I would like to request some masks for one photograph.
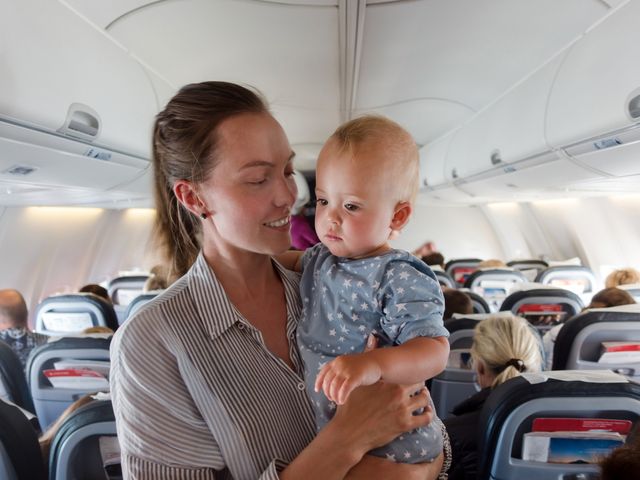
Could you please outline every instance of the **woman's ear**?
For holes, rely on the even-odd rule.
[[[188,210],[199,217],[204,211],[206,214],[206,206],[202,203],[193,183],[186,180],[177,180],[173,186],[174,193],[179,202]]]
[[[412,207],[410,202],[403,201],[398,203],[395,207],[393,216],[391,221],[390,228],[398,231],[402,229],[407,223],[412,213]]]

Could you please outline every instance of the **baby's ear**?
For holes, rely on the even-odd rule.
[[[398,203],[395,207],[393,216],[391,221],[390,228],[393,230],[401,230],[407,223],[412,213],[412,207],[410,202],[403,201]]]

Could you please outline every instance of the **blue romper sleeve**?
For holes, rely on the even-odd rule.
[[[384,271],[377,294],[382,313],[380,321],[380,327],[392,342],[397,345],[416,337],[448,337],[449,333],[443,325],[444,300],[440,286],[435,276],[429,267],[417,259],[411,257],[393,260],[388,262]]]

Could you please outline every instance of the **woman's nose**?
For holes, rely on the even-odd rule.
[[[276,198],[276,204],[279,206],[288,206],[290,209],[294,204],[297,197],[297,187],[294,180],[292,176],[284,176],[279,183],[278,188],[278,194]]]

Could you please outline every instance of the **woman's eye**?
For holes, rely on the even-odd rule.
[[[349,203],[348,203],[344,205],[345,209],[346,209],[349,211],[355,211],[359,209],[359,206]]]
[[[266,178],[264,178],[259,180],[249,181],[248,183],[252,185],[260,185],[266,182]]]
[[[318,198],[316,202],[318,206],[319,205],[322,206],[326,206],[328,204],[327,200],[320,198]]]

